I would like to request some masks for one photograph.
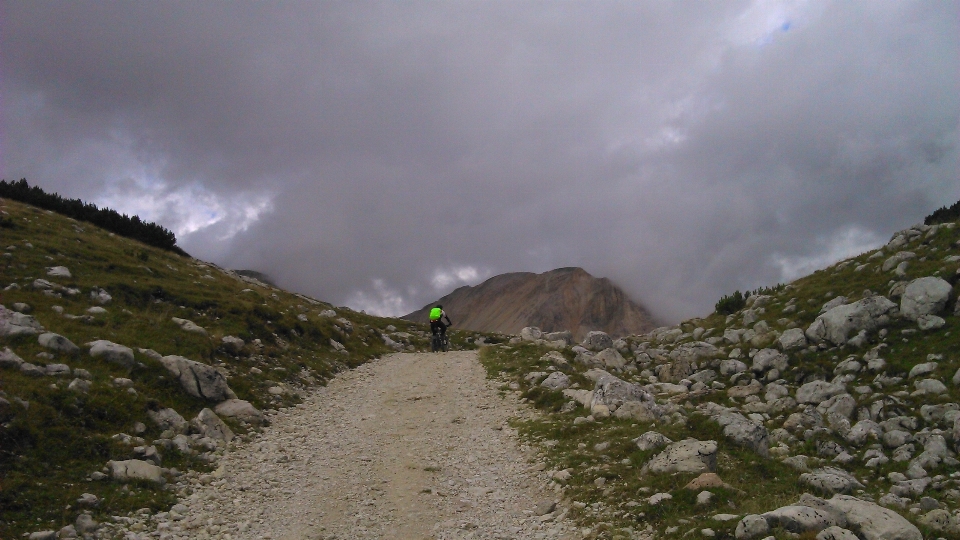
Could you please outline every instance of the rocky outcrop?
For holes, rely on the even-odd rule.
[[[192,396],[216,402],[220,402],[229,399],[236,399],[236,395],[229,387],[225,377],[214,367],[178,356],[172,355],[163,357],[159,360],[167,370],[176,377],[185,391]]]

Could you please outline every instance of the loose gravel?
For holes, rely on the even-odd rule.
[[[550,481],[533,451],[519,443],[516,432],[507,425],[508,419],[536,414],[513,394],[501,394],[486,376],[475,351],[392,355],[340,374],[297,406],[277,413],[260,436],[221,457],[216,473],[186,480],[194,491],[165,516],[155,515],[153,537],[172,539],[389,539],[568,539],[581,537],[561,507],[550,512],[559,495],[546,487]]]

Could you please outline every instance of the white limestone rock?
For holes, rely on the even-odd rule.
[[[38,343],[45,348],[64,354],[72,354],[80,350],[79,348],[68,339],[58,334],[49,332],[38,335]]]
[[[164,483],[160,467],[150,463],[140,460],[130,459],[132,460],[114,461],[108,461],[107,465],[110,471],[110,476],[114,479],[121,482],[128,482],[134,480],[140,480],[158,484]]]
[[[90,348],[89,352],[90,356],[115,364],[128,369],[132,369],[136,364],[133,351],[131,348],[105,340],[97,340],[87,344]]]
[[[820,343],[827,341],[835,345],[842,345],[846,343],[851,334],[855,335],[861,331],[872,331],[889,323],[889,314],[898,306],[884,296],[872,296],[851,304],[838,306],[817,317],[815,321],[805,330],[805,335],[812,343]]]
[[[238,398],[230,388],[225,377],[214,367],[178,356],[170,355],[161,358],[161,362],[166,369],[177,378],[184,390],[192,396],[217,402]]]
[[[690,438],[668,445],[666,449],[656,455],[643,466],[642,473],[657,474],[716,472],[717,464],[717,451],[718,447],[716,441],[701,441]]]
[[[949,297],[952,287],[948,282],[938,277],[929,276],[913,280],[907,285],[901,298],[900,311],[903,316],[912,320],[916,320],[922,315],[935,315],[943,310]]]

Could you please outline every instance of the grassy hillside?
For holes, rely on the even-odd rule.
[[[882,503],[920,527],[924,538],[960,538],[960,525],[954,530],[936,530],[923,521],[934,503],[951,513],[955,524],[960,524],[960,471],[956,457],[958,433],[951,421],[943,420],[944,411],[959,410],[960,320],[955,311],[960,263],[960,228],[951,222],[933,229],[922,228],[883,248],[838,263],[789,284],[766,290],[762,301],[755,295],[730,314],[716,313],[614,343],[627,362],[622,370],[607,369],[655,394],[662,415],[655,421],[599,416],[559,390],[548,390],[539,384],[549,372],[566,372],[575,389],[592,390],[596,384],[585,375],[597,365],[570,348],[561,352],[564,362],[544,347],[527,341],[484,349],[481,356],[491,376],[504,380],[504,391],[517,391],[547,415],[543,419],[518,424],[522,434],[543,450],[568,513],[585,528],[585,538],[633,538],[644,530],[656,531],[659,538],[732,538],[740,518],[796,503],[803,493],[831,497],[799,481],[804,469],[839,466],[864,484],[851,494],[873,503],[899,488],[901,480],[919,475],[909,468],[930,436],[944,436],[950,458],[921,472],[930,481],[923,493],[901,498],[899,504]],[[848,303],[879,294],[899,303],[904,284],[924,276],[940,276],[955,286],[941,315],[947,323],[941,329],[919,330],[917,323],[894,314],[888,325],[867,332],[867,342],[859,345],[813,345],[786,351],[790,363],[782,372],[719,374],[723,360],[740,359],[748,366],[759,349],[780,349],[776,339],[789,328],[808,329],[828,301],[843,295]],[[803,384],[818,380],[841,383],[857,403],[848,424],[864,419],[903,423],[910,444],[895,448],[885,439],[874,436],[861,445],[844,439],[845,428],[808,406],[782,406],[765,393],[776,387],[792,398]],[[726,486],[684,488],[698,473],[650,474],[641,470],[661,449],[641,450],[634,439],[653,430],[676,442],[688,438],[718,442],[716,471]],[[742,414],[769,432],[769,458],[732,441],[713,417],[719,407]],[[698,360],[683,376],[693,379],[711,369],[717,377],[712,384],[685,386],[669,374],[682,366],[670,355],[698,341],[716,346],[716,355]],[[881,268],[886,260],[901,250],[916,253],[903,272]],[[921,393],[915,383],[926,377],[945,383],[945,393]],[[911,368],[935,360],[934,372],[922,377],[910,377]],[[776,527],[770,534],[773,538],[814,538],[816,534],[797,535]],[[751,331],[750,340],[726,340],[727,330]],[[820,419],[821,427],[795,425],[804,413]],[[886,361],[882,367],[867,368],[868,360],[879,357]],[[758,390],[746,398],[736,392],[757,384]],[[843,361],[857,362],[857,371],[840,366]],[[712,492],[707,501],[697,500],[703,490]],[[869,461],[878,452],[887,460]],[[796,456],[808,465],[798,467]]]
[[[32,315],[47,331],[60,334],[81,348],[74,354],[52,353],[38,343],[37,335],[0,338],[0,345],[35,366],[64,363],[74,372],[67,376],[31,376],[15,368],[0,368],[0,538],[19,538],[20,534],[72,524],[82,509],[76,501],[84,493],[94,494],[102,501],[92,510],[95,520],[143,509],[167,510],[178,494],[146,483],[122,484],[108,480],[90,480],[110,460],[134,459],[136,446],[150,445],[162,432],[147,416],[148,409],[173,408],[188,421],[214,403],[188,395],[160,362],[137,349],[151,349],[162,355],[177,355],[216,367],[225,375],[233,392],[259,409],[276,409],[298,403],[300,393],[345,369],[393,350],[385,344],[385,335],[407,347],[426,348],[425,327],[405,321],[373,317],[268,286],[202,262],[109,233],[94,226],[10,200],[0,199],[0,304]],[[171,474],[208,471],[213,456],[222,450],[180,454],[176,449],[162,450],[162,466]],[[83,344],[104,339],[133,348],[137,365],[131,370],[91,357]],[[88,371],[92,386],[87,394],[67,389],[80,370]],[[90,293],[102,289],[112,296],[103,313],[89,314],[86,310],[99,305]],[[184,331],[171,320],[175,317],[189,320],[206,329],[206,335]],[[239,354],[229,353],[220,339],[232,335],[246,342]],[[48,267],[65,266],[72,277],[49,277]],[[242,439],[253,427],[227,421]],[[55,288],[43,290],[33,286],[36,279],[47,279]],[[453,333],[454,346],[469,347],[461,335]],[[331,341],[343,345],[342,353]]]

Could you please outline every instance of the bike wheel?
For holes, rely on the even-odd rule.
[[[438,337],[439,336],[434,335],[431,341],[431,348],[432,352],[437,352],[440,348],[440,341]]]

